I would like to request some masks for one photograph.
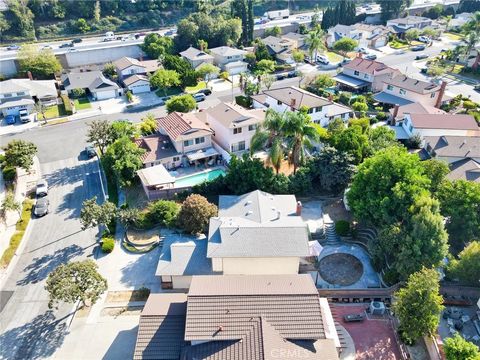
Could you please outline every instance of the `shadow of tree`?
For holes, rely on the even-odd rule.
[[[155,274],[161,250],[158,246],[148,253],[140,254],[133,254],[128,252],[121,246],[121,251],[123,252],[122,257],[128,256],[131,260],[128,264],[121,268],[121,277],[120,281],[127,287],[135,287],[135,288],[143,286],[149,287],[149,284],[155,284],[159,281]]]
[[[62,345],[66,334],[67,326],[64,320],[70,315],[67,315],[57,320],[51,310],[37,316],[29,323],[7,331],[0,335],[0,359],[37,359],[49,357]]]
[[[53,254],[47,254],[33,259],[31,263],[22,270],[26,275],[25,277],[17,281],[17,285],[33,284],[43,280],[47,277],[49,273],[62,263],[66,263],[73,258],[83,254],[85,249],[75,244],[74,244],[64,248],[56,250]]]

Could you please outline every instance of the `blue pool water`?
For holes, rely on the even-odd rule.
[[[212,180],[220,176],[225,175],[225,171],[222,169],[216,169],[211,171],[199,173],[183,177],[175,181],[175,188],[179,188],[190,187],[201,183],[205,181]]]

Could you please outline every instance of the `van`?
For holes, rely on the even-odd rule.
[[[104,42],[108,41],[111,41],[115,39],[115,37],[114,32],[108,31],[110,32],[106,32],[103,40]]]
[[[321,55],[317,55],[316,59],[317,61],[318,62],[325,65],[329,64],[329,60],[325,56]]]
[[[197,103],[198,102],[205,101],[206,99],[206,98],[205,94],[201,93],[197,93],[193,95],[193,97]]]

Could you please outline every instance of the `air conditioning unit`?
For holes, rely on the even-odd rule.
[[[372,301],[370,304],[369,309],[370,307],[370,314],[375,315],[383,315],[385,312],[385,305],[383,302],[377,301]]]

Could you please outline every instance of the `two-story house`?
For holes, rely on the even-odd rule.
[[[232,153],[241,153],[249,150],[251,140],[258,126],[262,124],[265,118],[265,111],[261,109],[252,110],[248,110],[240,106],[233,103],[222,103],[198,113],[198,117],[208,126],[213,130],[212,139],[225,150]]]
[[[303,107],[307,108],[312,121],[326,128],[332,120],[339,118],[346,122],[352,116],[353,112],[350,108],[342,104],[337,103],[309,92],[305,90],[294,86],[267,90],[261,94],[252,97],[253,101],[253,107],[257,109],[271,108],[278,112],[293,111],[297,111]]]
[[[327,46],[332,47],[335,42],[345,37],[350,38],[358,42],[358,47],[363,47],[378,48],[384,46],[388,43],[388,38],[391,31],[389,28],[379,25],[372,25],[359,23],[348,26],[346,25],[338,24],[328,30],[327,37]]]
[[[292,56],[292,52],[295,48],[295,42],[283,37],[282,38],[273,36],[269,36],[261,40],[265,45],[270,55],[275,57],[278,61],[287,62],[291,61]]]
[[[434,83],[418,80],[401,74],[391,78],[384,79],[382,91],[374,95],[374,99],[380,102],[392,105],[405,105],[413,103],[419,103],[426,106],[432,106],[438,108],[443,104],[451,100],[451,98],[445,95],[446,86],[446,82],[443,82],[440,86]]]
[[[388,20],[386,25],[391,28],[392,32],[396,34],[400,37],[404,36],[405,32],[411,29],[423,29],[432,26],[433,21],[428,18],[417,16],[406,16],[408,17]]]
[[[214,64],[219,67],[220,67],[222,71],[227,71],[231,75],[235,75],[247,71],[247,63],[243,61],[246,53],[246,51],[234,48],[227,46],[223,46],[210,49],[210,53],[214,58]]]
[[[296,49],[302,49],[306,47],[306,35],[298,33],[292,32],[290,32],[284,35],[281,35],[281,38],[286,39],[292,42],[293,42],[293,48]]]
[[[207,63],[213,64],[214,58],[213,56],[209,54],[204,51],[191,46],[189,48],[182,52],[180,52],[180,56],[184,59],[189,62],[194,69],[198,67],[202,64]]]
[[[398,70],[390,67],[380,62],[371,60],[364,59],[359,55],[350,62],[344,65],[341,73],[337,74],[333,79],[337,82],[337,86],[341,89],[355,92],[362,91],[370,91],[377,92],[382,90],[384,81],[402,73]]]
[[[35,102],[39,101],[46,106],[55,104],[58,96],[58,91],[55,85],[55,80],[41,80],[19,79],[12,79],[0,82],[0,110],[3,115],[18,115],[21,110],[27,110],[29,114],[33,110]]]

